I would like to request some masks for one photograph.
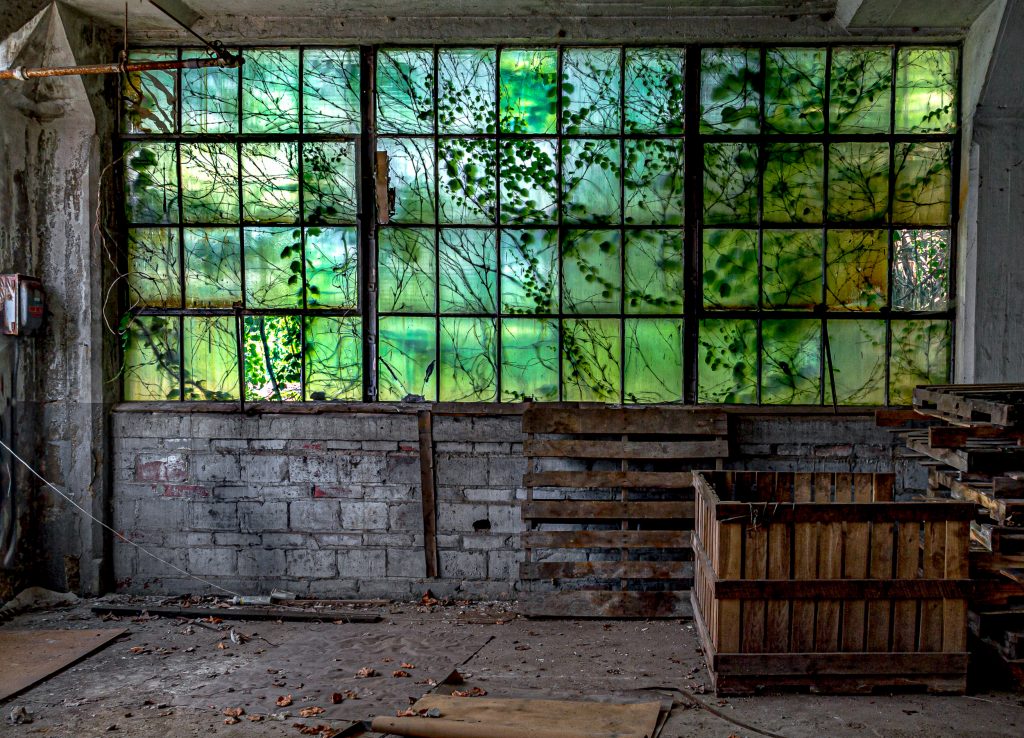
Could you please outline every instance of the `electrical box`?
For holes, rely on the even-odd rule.
[[[0,335],[29,336],[40,331],[43,327],[45,311],[45,296],[41,281],[33,277],[15,274],[0,275],[0,305],[2,309],[0,316]]]

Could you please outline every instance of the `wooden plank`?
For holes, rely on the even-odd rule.
[[[691,441],[687,442],[567,440],[528,440],[524,445],[524,455],[531,457],[544,457],[594,459],[633,459],[656,460],[685,459],[708,459],[718,457],[728,457],[728,442],[721,440]]]
[[[818,524],[813,522],[801,522],[794,525],[794,565],[794,580],[814,580],[817,576],[818,532]],[[792,650],[798,652],[810,652],[814,650],[815,629],[814,624],[815,606],[813,601],[794,601],[792,605],[792,622],[791,645]]]
[[[921,532],[920,523],[906,521],[899,524],[896,531],[896,580],[912,580],[917,578],[920,562],[921,544],[920,540]],[[918,602],[913,600],[899,600],[894,603],[892,628],[893,634],[892,650],[899,652],[916,650],[917,639],[916,638]]]
[[[893,579],[893,541],[894,527],[891,522],[871,523],[870,538],[870,552],[869,576],[874,579]],[[866,651],[889,652],[891,603],[886,601],[868,602],[867,608]]]
[[[717,655],[715,669],[721,675],[787,675],[811,677],[826,675],[897,675],[957,674],[966,672],[968,657],[967,652],[926,654],[911,652],[896,652],[883,654],[862,652],[858,653],[808,653],[747,655],[749,654]]]
[[[533,531],[523,532],[523,546],[535,549],[580,548],[691,548],[691,531],[630,530],[588,530],[566,531]]]
[[[74,629],[50,630],[13,630],[4,627],[0,632],[0,652],[3,656],[3,667],[0,671],[0,700],[5,700],[62,671],[88,655],[102,648],[127,632],[125,628],[88,630]]]
[[[825,504],[833,502],[832,497],[832,487],[834,479],[834,474],[826,472],[816,472],[813,477],[813,495],[812,502],[819,504]]]
[[[533,406],[523,414],[522,428],[524,433],[547,434],[616,434],[726,435],[728,431],[728,415],[722,411],[696,408],[606,408],[580,409],[552,408]]]
[[[967,522],[946,522],[944,576],[949,579],[957,579],[969,576],[967,553],[969,538],[969,528]],[[943,623],[942,652],[959,652],[967,649],[966,621],[967,617],[967,601],[963,598],[943,598]]]
[[[818,577],[823,580],[840,580],[842,575],[842,523],[834,522],[823,525],[819,530]],[[824,599],[818,602],[816,622],[815,650],[824,653],[839,651],[839,624],[840,602],[834,599]]]
[[[926,598],[965,598],[974,590],[975,585],[970,578],[946,579],[940,577],[936,579],[863,579],[759,580],[715,580],[712,587],[714,596],[727,599],[750,600],[764,599],[769,600],[903,600]]]
[[[419,448],[422,512],[424,540],[425,571],[427,578],[435,578],[439,576],[439,563],[436,528],[437,523],[434,452],[431,411],[424,410],[417,413]]]
[[[744,527],[737,523],[719,522],[718,527],[720,540],[719,559],[715,568],[720,578],[739,579],[742,574],[742,551]],[[716,648],[719,653],[738,653],[741,645],[741,613],[739,601],[718,599],[718,618],[719,640]]]
[[[640,520],[671,520],[692,519],[694,515],[694,503],[690,501],[679,502],[669,501],[614,502],[606,501],[565,500],[536,501],[522,503],[522,516],[524,520],[543,521]]]
[[[924,523],[924,543],[922,563],[922,570],[924,578],[936,578],[944,575],[945,562],[946,524],[932,521]],[[919,650],[926,652],[933,652],[942,650],[943,626],[942,600],[926,600],[921,603]]]
[[[1015,443],[1024,438],[1024,431],[1016,431],[993,425],[975,425],[969,427],[935,426],[928,429],[928,443],[933,448],[955,448],[964,446],[972,439],[1005,439],[1010,443]]]
[[[680,618],[693,617],[689,591],[667,591],[651,592],[629,591],[585,590],[548,593],[536,593],[524,594],[520,601],[521,612],[528,617],[613,618]]]
[[[864,580],[868,575],[870,523],[845,523],[843,575],[847,581],[853,579]],[[842,609],[842,650],[853,652],[865,651],[866,603],[864,599],[844,601]],[[871,499],[870,477],[859,476],[854,479],[854,502],[864,502]]]
[[[909,422],[929,420],[928,418],[914,409],[894,408],[892,409],[880,409],[875,411],[875,422],[877,427],[899,427],[904,425]]]
[[[961,471],[981,471],[994,473],[1018,470],[1024,468],[1024,448],[1017,446],[994,448],[935,448],[929,445],[927,436],[910,434],[906,441],[908,448]]]
[[[768,562],[767,577],[772,580],[789,583],[791,572],[792,539],[790,526],[784,524],[768,525]],[[767,618],[766,629],[765,650],[771,652],[784,652],[789,650],[790,604],[787,598],[762,595],[768,600],[766,616]]]
[[[520,579],[571,579],[589,577],[604,579],[691,579],[694,574],[694,563],[686,561],[609,561],[547,562],[520,562]]]
[[[688,471],[684,472],[661,472],[617,471],[551,471],[527,472],[524,476],[524,486],[531,488],[545,487],[601,489],[622,487],[660,489],[687,489],[693,487],[693,473]]]
[[[132,616],[146,613],[152,616],[168,617],[203,618],[214,617],[226,620],[279,620],[293,622],[337,622],[374,623],[382,621],[382,617],[376,612],[362,612],[346,610],[321,610],[313,611],[284,607],[247,607],[213,608],[162,606],[97,604],[92,606],[91,611],[98,615],[108,614],[120,616]]]
[[[975,505],[952,501],[929,500],[918,502],[882,503],[781,504],[768,506],[771,522],[879,522],[922,521],[926,520],[941,521],[952,519],[968,521],[976,517]],[[735,519],[750,522],[752,513],[762,518],[764,506],[740,502],[719,502],[716,506],[716,511],[720,519]]]
[[[886,473],[888,474],[876,474],[872,475],[872,479],[874,487],[872,498],[874,502],[892,502],[894,498],[895,475]]]
[[[741,651],[748,653],[759,653],[766,650],[766,602],[762,599],[741,602]],[[768,529],[763,526],[756,528],[748,526],[746,532],[743,572],[743,579],[756,579],[763,580],[767,575],[768,541]]]
[[[808,503],[813,500],[812,475],[808,473],[794,473],[794,480],[793,503]]]

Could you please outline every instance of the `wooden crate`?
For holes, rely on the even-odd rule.
[[[694,513],[691,469],[718,464],[728,455],[727,415],[722,411],[682,407],[632,408],[586,407],[540,407],[530,408],[522,417],[528,470],[524,479],[527,498],[521,509],[527,528],[522,537],[526,557],[519,570],[525,590],[520,600],[523,613],[531,616],[614,617],[689,617],[693,570],[690,550]],[[545,491],[552,499],[535,499],[537,489]]]
[[[695,474],[696,505],[694,614],[715,688],[720,695],[794,688],[836,693],[856,693],[895,687],[926,688],[929,692],[962,693],[966,688],[967,644],[968,549],[974,506],[957,501],[893,502],[892,474],[735,472],[710,472]]]

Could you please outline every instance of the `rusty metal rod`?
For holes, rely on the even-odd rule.
[[[215,67],[236,68],[242,64],[240,55],[229,58],[176,60],[172,61],[146,61],[77,66],[71,67],[33,68],[18,67],[0,70],[0,79],[14,79],[24,81],[30,79],[83,75],[115,74],[123,72],[137,72]]]

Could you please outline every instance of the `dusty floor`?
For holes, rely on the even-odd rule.
[[[501,604],[423,608],[414,603],[377,608],[385,618],[374,624],[247,622],[199,623],[163,618],[102,621],[85,605],[69,610],[21,615],[0,628],[74,628],[127,627],[130,633],[60,674],[0,705],[0,735],[91,738],[102,736],[300,736],[304,726],[346,727],[350,718],[393,713],[457,666],[467,680],[461,691],[479,687],[494,697],[576,698],[612,701],[659,699],[671,704],[674,688],[694,692],[708,709],[678,697],[662,733],[667,738],[696,735],[745,738],[763,735],[798,736],[1024,736],[1024,695],[983,692],[964,697],[909,695],[836,698],[804,695],[722,699],[702,693],[707,678],[692,625],[686,621],[534,621],[518,618]],[[31,712],[32,723],[11,725],[5,719],[17,705]],[[238,724],[225,725],[224,709],[243,708]],[[322,706],[323,712],[303,720],[300,709]],[[357,679],[358,670],[372,667],[381,675]],[[236,644],[230,640],[231,629],[252,639]],[[331,694],[357,693],[335,706]],[[276,698],[291,695],[292,705],[277,707]],[[410,677],[391,676],[400,669]]]

